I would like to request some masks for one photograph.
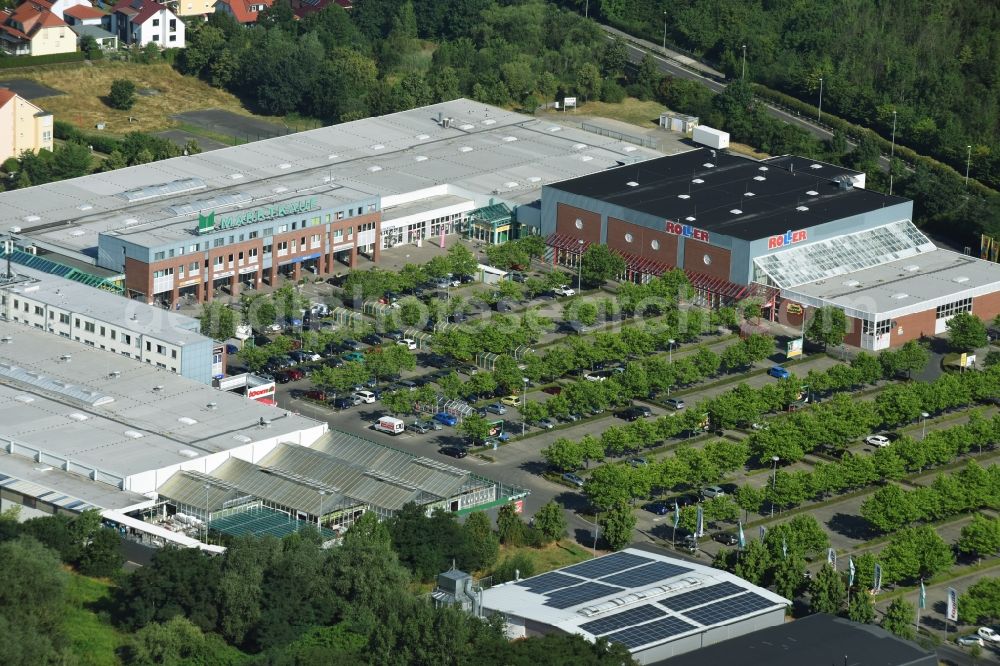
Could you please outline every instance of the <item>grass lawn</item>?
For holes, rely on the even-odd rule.
[[[597,101],[589,101],[579,106],[576,113],[580,115],[588,115],[614,119],[648,129],[658,126],[660,114],[665,110],[664,106],[654,101],[644,101],[634,98],[628,97],[620,103],[608,103]],[[550,115],[558,114],[563,115],[562,111],[549,110],[544,113]],[[572,116],[573,112],[569,112],[564,115]]]
[[[171,115],[187,111],[206,109],[221,109],[244,115],[254,115],[245,109],[238,98],[195,78],[182,75],[165,63],[150,65],[116,62],[99,62],[91,66],[55,69],[37,68],[17,71],[19,77],[33,79],[67,94],[33,100],[39,106],[55,115],[56,119],[69,122],[87,131],[93,131],[98,122],[106,123],[106,131],[119,134],[137,130],[153,132],[176,127],[178,123]],[[109,93],[112,81],[120,78],[129,79],[135,83],[137,90],[150,88],[157,90],[159,94],[148,96],[137,95],[135,106],[130,111],[119,111],[108,106],[102,99]],[[129,116],[139,119],[129,124]]]
[[[532,560],[535,566],[535,575],[593,558],[592,553],[569,539],[565,539],[539,549],[526,546],[520,547],[501,546],[500,560],[522,553]]]
[[[67,590],[67,600],[65,616],[65,631],[70,642],[70,648],[81,666],[113,666],[119,663],[115,651],[124,643],[124,636],[109,624],[101,620],[95,612],[89,609],[87,605],[108,597],[110,593],[111,583],[70,573]]]

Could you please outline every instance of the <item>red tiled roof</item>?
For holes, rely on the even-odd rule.
[[[18,6],[9,16],[8,23],[18,23],[22,25],[26,34],[31,35],[37,28],[46,27],[58,27],[67,25],[63,20],[50,11],[51,5],[43,0],[30,0]]]
[[[163,10],[167,8],[163,5],[149,0],[147,0],[142,6],[137,15],[133,16],[131,20],[134,24],[140,25]]]
[[[16,93],[6,88],[0,88],[0,109],[4,106],[9,102],[15,98]]]
[[[250,6],[262,5],[268,7],[272,5],[273,0],[217,0],[217,3],[226,5],[239,23],[244,24],[256,23],[259,11],[251,11]]]
[[[105,16],[105,13],[93,7],[85,5],[76,5],[67,9],[63,12],[65,17],[67,15],[81,20],[92,19],[99,19]]]

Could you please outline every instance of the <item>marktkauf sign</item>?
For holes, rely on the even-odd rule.
[[[797,231],[788,231],[783,234],[772,236],[768,238],[768,249],[775,249],[803,241],[807,239],[807,230],[799,230]]]
[[[217,218],[214,211],[208,214],[199,214],[199,224],[197,230],[198,235],[221,231],[255,223],[262,222],[286,216],[308,212],[316,208],[316,198],[309,198],[296,201],[290,203],[254,209],[238,215]]]
[[[709,232],[701,229],[695,228],[689,225],[684,225],[670,221],[666,221],[666,232],[675,235],[682,236],[705,242],[709,242]]]

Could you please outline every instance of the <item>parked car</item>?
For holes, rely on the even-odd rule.
[[[883,435],[871,435],[865,438],[865,442],[870,445],[879,448],[889,446],[890,442],[889,438]]]
[[[523,273],[517,272],[511,272],[510,275],[510,279],[515,282],[521,283],[525,282],[527,278]]]
[[[663,401],[665,406],[671,409],[678,410],[684,409],[686,405],[682,399],[672,398],[668,398]]]
[[[343,356],[344,360],[350,362],[364,362],[364,354],[358,351],[351,351]]]
[[[331,404],[334,409],[338,409],[340,410],[347,409],[356,405],[357,404],[352,397],[340,397],[333,400]]]
[[[647,459],[640,457],[635,457],[628,460],[629,464],[634,467],[644,467],[648,465]]]
[[[467,375],[472,376],[478,374],[479,370],[478,366],[472,365],[464,365],[456,369],[457,371]]]
[[[408,380],[400,380],[398,383],[398,387],[403,390],[414,391],[419,387],[415,382]]]
[[[579,422],[582,418],[581,414],[576,413],[568,413],[563,419],[564,421],[572,423],[573,422]]]
[[[433,419],[438,422],[448,426],[455,426],[459,420],[453,415],[449,414],[445,412],[439,412],[434,415]]]
[[[565,473],[561,476],[563,480],[571,484],[581,488],[584,486],[584,480],[576,474],[570,473]]]
[[[323,402],[327,401],[327,395],[325,391],[317,389],[306,391],[305,396],[306,398]]]
[[[554,293],[558,296],[562,296],[567,297],[576,295],[576,291],[572,288],[567,285],[562,285],[554,289]]]
[[[399,340],[398,339],[397,344],[405,346],[409,350],[417,350],[417,344],[415,340],[411,338],[403,338]]]
[[[785,368],[781,366],[773,366],[768,370],[767,374],[773,377],[780,379],[788,379],[791,375],[790,371]]]
[[[345,339],[342,344],[344,349],[355,351],[360,351],[363,349],[363,345],[359,341],[352,339]]]
[[[986,642],[996,644],[1000,644],[1000,633],[989,627],[980,627],[977,631],[978,636]]]
[[[454,446],[445,446],[440,448],[438,452],[445,455],[458,459],[466,457],[468,453],[465,449]]]
[[[504,415],[507,411],[506,407],[500,403],[491,403],[485,406],[485,410],[488,412],[499,415]]]
[[[616,416],[627,421],[633,422],[650,415],[651,413],[648,409],[644,410],[640,407],[633,406],[620,411],[616,413]]]
[[[292,379],[289,371],[279,371],[274,374],[275,379],[276,383],[280,384],[284,384],[289,383]]]
[[[542,393],[543,392],[550,395],[560,395],[563,389],[560,385],[552,385],[546,387],[542,389]]]
[[[537,426],[544,429],[552,429],[558,424],[556,420],[552,418],[544,418],[537,422]]]
[[[970,647],[975,646],[984,647],[985,645],[983,639],[976,634],[970,634],[965,636],[961,636],[956,639],[957,645],[964,647]]]
[[[383,341],[381,337],[376,334],[372,333],[368,334],[362,338],[362,342],[363,342],[371,346],[377,346],[381,345]]]
[[[726,546],[736,546],[739,542],[737,535],[730,532],[720,532],[713,535],[712,539]]]
[[[724,490],[719,486],[715,485],[706,488],[701,491],[702,496],[707,499],[722,496],[726,494]]]
[[[701,499],[698,495],[692,494],[684,494],[674,498],[674,500],[680,508],[688,506],[693,506],[699,503]]]
[[[501,401],[502,404],[515,407],[520,407],[522,403],[521,397],[516,395],[509,395],[502,398]]]
[[[671,512],[673,509],[672,505],[665,502],[660,501],[658,502],[652,502],[642,506],[645,510],[656,515],[666,515]]]
[[[361,403],[368,404],[373,404],[376,400],[376,395],[372,391],[362,390],[363,391],[358,391],[353,395],[360,399]]]
[[[416,421],[408,425],[406,429],[412,432],[419,434],[424,434],[429,432],[430,428],[423,423],[418,421]]]
[[[382,336],[388,339],[395,341],[399,341],[403,339],[404,335],[402,331],[396,330],[386,331],[386,333]]]

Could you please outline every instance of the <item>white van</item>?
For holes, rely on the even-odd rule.
[[[355,397],[359,398],[362,403],[368,404],[372,404],[376,401],[376,397],[374,393],[366,390],[356,391],[354,394]]]
[[[405,423],[400,419],[392,417],[381,417],[374,425],[374,429],[392,435],[397,435],[404,432],[405,428]]]

